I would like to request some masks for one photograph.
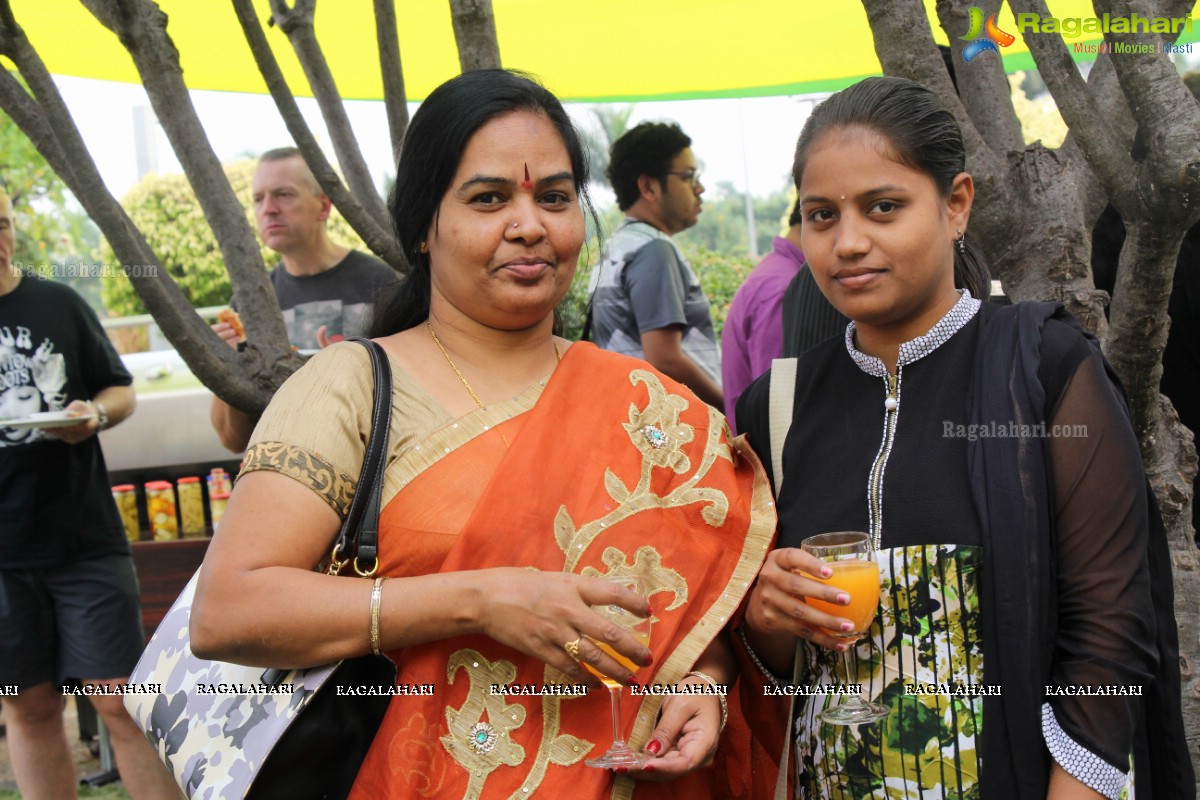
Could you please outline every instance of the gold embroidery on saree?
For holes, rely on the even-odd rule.
[[[354,494],[356,481],[340,472],[337,468],[312,453],[295,446],[279,442],[259,442],[246,451],[240,476],[252,471],[263,470],[274,471],[294,479],[318,494],[341,518],[345,517]]]
[[[576,527],[565,505],[560,507],[554,522],[555,540],[566,555],[564,570],[572,573],[581,555],[605,529],[645,510],[706,503],[700,515],[710,526],[717,527],[723,524],[728,511],[728,497],[717,489],[696,486],[707,474],[718,456],[733,463],[728,444],[720,442],[721,426],[710,425],[708,445],[704,450],[702,462],[693,475],[664,497],[654,494],[650,487],[653,467],[666,467],[682,475],[691,467],[690,459],[682,447],[695,439],[695,428],[679,420],[680,413],[688,407],[689,401],[681,396],[668,394],[658,377],[643,369],[630,372],[630,383],[646,385],[649,397],[646,408],[641,410],[630,403],[628,423],[623,425],[633,445],[642,453],[643,458],[638,483],[631,489],[610,468],[605,475],[605,488],[617,507],[601,518]]]
[[[672,593],[673,598],[666,610],[674,610],[688,601],[688,590],[686,580],[678,572],[668,567],[663,566],[661,554],[652,546],[643,545],[635,552],[633,565],[628,564],[624,553],[615,547],[607,547],[602,554],[601,560],[608,568],[602,576],[630,576],[640,578],[644,586],[648,588],[648,596],[665,591]],[[585,567],[580,574],[587,576],[601,576],[601,571],[591,567]]]
[[[541,742],[529,774],[519,791],[510,796],[510,800],[518,800],[532,796],[543,780],[549,765],[569,766],[579,762],[595,747],[594,743],[570,734],[558,734],[561,723],[561,702],[575,698],[553,695],[542,695],[543,730]],[[546,681],[551,682],[556,676],[565,683],[565,677],[553,667],[547,666],[545,670]]]
[[[680,421],[680,414],[689,407],[689,399],[669,393],[658,377],[648,371],[634,370],[628,375],[632,384],[645,383],[649,399],[644,410],[631,403],[628,422],[622,424],[633,446],[643,455],[637,482],[631,487],[610,469],[605,472],[605,490],[617,506],[602,517],[576,526],[565,504],[559,508],[554,521],[555,540],[565,557],[562,571],[574,573],[583,554],[606,529],[643,511],[702,503],[701,518],[714,529],[725,523],[730,500],[721,490],[699,485],[719,457],[733,464],[733,450],[720,436],[728,429],[719,413],[710,408],[706,442],[698,465],[693,474],[664,496],[655,495],[650,486],[654,467],[662,467],[684,476],[694,466],[685,445],[693,443],[696,428]],[[498,660],[493,666],[475,651],[456,652],[449,670],[466,669],[472,680],[472,693],[461,710],[446,710],[452,734],[443,740],[454,759],[472,774],[466,798],[478,798],[489,775],[501,763],[513,766],[524,761],[524,749],[507,738],[520,724],[498,729],[502,717],[488,709],[488,720],[495,730],[494,748],[482,757],[469,750],[467,739],[482,720],[487,700],[476,688],[476,681],[505,683],[503,676],[487,678],[487,671],[505,666],[505,674],[516,675],[511,663]],[[596,745],[573,735],[560,733],[564,696],[544,695],[541,699],[543,726],[541,741],[527,777],[510,800],[534,796],[551,764],[567,766],[581,761]],[[671,592],[670,611],[687,603],[689,595],[685,577],[662,562],[661,554],[651,546],[640,546],[631,559],[617,547],[607,547],[600,556],[608,574],[634,574],[648,580],[654,593]],[[724,623],[726,616],[691,630],[654,676],[659,683],[677,683]],[[628,743],[636,749],[649,736],[663,700],[661,696],[644,697]],[[725,593],[718,602],[726,615],[731,612],[744,592]],[[768,542],[773,523],[759,519],[752,539]],[[545,682],[568,682],[556,669],[545,666]],[[628,796],[633,786],[627,781],[616,782],[614,795]],[[752,575],[763,558],[757,553],[744,566]],[[502,763],[496,755],[502,741],[512,746]],[[582,574],[599,575],[599,570],[587,567]],[[524,722],[524,708],[518,712]]]
[[[525,759],[525,749],[511,738],[510,733],[524,725],[527,710],[519,704],[507,704],[504,694],[491,694],[491,684],[510,684],[515,679],[517,670],[512,662],[501,660],[492,663],[474,649],[463,649],[452,654],[447,665],[447,682],[453,685],[459,670],[466,671],[470,684],[466,700],[460,710],[447,706],[445,713],[449,733],[441,738],[442,745],[455,761],[465,768],[470,776],[464,800],[480,797],[487,777],[501,765],[516,766]]]

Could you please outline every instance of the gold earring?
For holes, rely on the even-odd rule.
[[[428,253],[428,247],[426,241],[422,241],[419,245],[419,252],[423,254]]]

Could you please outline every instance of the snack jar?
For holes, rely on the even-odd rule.
[[[140,520],[137,505],[136,487],[132,484],[112,486],[112,494],[129,541],[137,541],[140,537]]]
[[[199,477],[181,477],[177,483],[177,487],[182,536],[186,538],[195,537],[203,537],[205,533],[203,494]]]
[[[217,492],[210,495],[209,500],[213,531],[215,533],[225,512],[230,493],[224,492]]]
[[[232,490],[232,481],[229,475],[223,468],[218,467],[211,470],[207,479],[210,501],[214,496],[224,494],[227,498]]]
[[[169,481],[153,481],[145,484],[147,507],[152,536],[155,541],[167,541],[180,538],[176,516],[176,507],[175,486]]]

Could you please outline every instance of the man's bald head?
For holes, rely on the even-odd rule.
[[[258,162],[260,167],[266,163],[296,159],[298,163],[297,174],[301,176],[312,191],[314,195],[323,195],[324,191],[308,166],[300,150],[296,147],[289,146],[271,149],[261,155]]]

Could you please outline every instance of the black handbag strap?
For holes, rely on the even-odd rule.
[[[358,342],[367,348],[371,359],[374,386],[371,430],[356,491],[335,543],[329,573],[336,574],[350,562],[358,575],[368,577],[374,574],[378,566],[378,540],[379,520],[384,481],[384,466],[390,429],[392,398],[392,378],[390,364],[384,350],[373,341],[362,337],[349,337],[345,340]]]

